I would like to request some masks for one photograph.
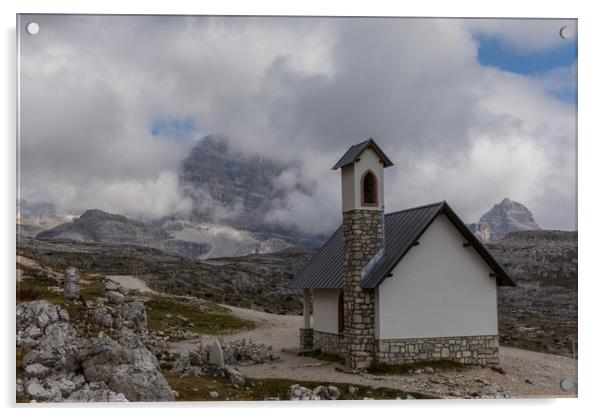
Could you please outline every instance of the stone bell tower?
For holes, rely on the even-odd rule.
[[[343,296],[345,355],[345,364],[356,369],[367,368],[372,364],[375,348],[375,310],[373,289],[364,289],[361,282],[368,268],[384,253],[384,185],[384,167],[393,166],[391,162],[372,138],[366,141],[352,146],[332,169],[341,169],[342,185],[342,197],[344,256],[343,273],[344,279]]]

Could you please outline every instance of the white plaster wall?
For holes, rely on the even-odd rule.
[[[342,211],[344,212],[349,211],[355,209],[355,185],[354,164],[350,164],[341,168],[342,188]]]
[[[420,245],[412,247],[393,271],[393,276],[385,279],[377,289],[377,322],[376,333],[378,339],[395,339],[429,337],[484,335],[497,335],[497,291],[495,279],[489,277],[490,269],[472,247],[463,247],[464,238],[444,215],[440,215],[431,225],[419,240]]]
[[[313,325],[314,330],[336,334],[338,331],[338,298],[340,290],[338,289],[313,289],[313,312],[314,316]]]

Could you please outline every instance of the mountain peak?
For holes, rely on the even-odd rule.
[[[514,231],[537,230],[541,228],[535,221],[532,214],[526,206],[518,202],[512,200],[506,197],[500,203],[496,204],[487,212],[481,217],[478,223],[469,225],[472,231],[481,239],[485,241],[490,241],[502,238],[509,233]]]

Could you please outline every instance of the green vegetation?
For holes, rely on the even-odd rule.
[[[342,383],[335,383],[311,381],[302,381],[287,379],[247,379],[249,385],[243,389],[237,390],[225,379],[208,376],[198,376],[174,374],[168,371],[162,372],[171,387],[179,393],[178,401],[205,401],[236,400],[240,401],[253,400],[264,400],[270,398],[277,398],[281,400],[289,400],[290,386],[296,384],[312,389],[320,385],[335,385],[341,393],[341,400],[360,400],[366,397],[376,399],[394,399],[399,398],[406,399],[408,394],[417,399],[435,398],[431,396],[413,392],[409,393],[404,391],[390,388],[373,388],[365,386]],[[220,395],[216,400],[209,397],[209,391],[217,391]],[[353,396],[349,392],[349,386],[354,386],[359,389]]]
[[[228,313],[226,309],[217,305],[206,303],[200,303],[191,299],[181,300],[169,297],[156,296],[145,302],[145,306],[148,318],[148,327],[153,330],[166,331],[177,329],[186,330],[197,333],[214,334],[221,334],[235,331],[248,330],[255,328],[254,322],[238,318]]]
[[[17,282],[16,291],[16,299],[17,303],[39,300],[47,300],[53,303],[58,304],[62,303],[63,299],[63,293],[51,291],[48,287],[58,286],[59,283],[54,279],[47,276],[43,273],[30,274],[24,272],[23,275],[28,277],[22,278],[20,282]]]
[[[435,370],[448,371],[462,371],[467,368],[460,363],[449,360],[438,360],[436,361],[427,361],[416,363],[412,363],[395,365],[375,364],[367,370],[369,373],[378,375],[397,374],[407,374],[426,367],[430,367]]]
[[[323,352],[322,353],[321,349],[317,349],[312,351],[307,355],[309,356],[316,359],[323,361],[339,363],[343,364],[344,360],[342,358],[337,355],[329,353]]]

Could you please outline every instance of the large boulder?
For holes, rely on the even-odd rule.
[[[120,309],[119,314],[123,322],[123,326],[137,331],[145,331],[147,327],[147,316],[146,311],[142,302],[138,301],[130,301],[122,304]]]
[[[106,294],[108,301],[114,304],[119,305],[124,303],[125,299],[125,295],[117,291],[108,291]]]
[[[43,300],[39,301],[36,301],[21,303],[16,306],[16,324],[17,334],[32,330],[35,328],[36,331],[42,331],[51,323],[56,322],[60,319],[59,314],[59,308],[47,301]]]
[[[73,371],[79,367],[78,351],[81,341],[77,336],[74,328],[68,322],[54,322],[46,327],[44,331],[44,336],[41,337],[35,348],[28,352],[23,358],[23,363],[26,367],[32,364],[41,364],[49,368]]]
[[[104,382],[110,390],[123,394],[130,401],[171,401],[175,399],[173,392],[160,371],[157,359],[149,350],[142,346],[135,348],[128,348],[108,337],[92,339],[82,350],[82,366],[86,379],[90,382]]]
[[[216,338],[209,348],[208,355],[208,364],[213,366],[220,367],[224,367],[225,363],[223,351],[220,343]]]

